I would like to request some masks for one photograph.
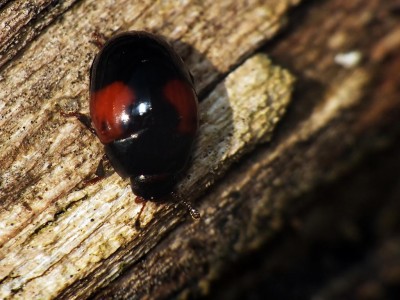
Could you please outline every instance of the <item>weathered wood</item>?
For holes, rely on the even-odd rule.
[[[8,62],[58,17],[79,0],[56,1],[48,0],[34,1],[30,0],[8,1],[0,1],[0,9],[3,9],[0,13],[0,69]],[[3,8],[7,3],[9,3],[7,7]]]
[[[370,151],[389,144],[399,136],[400,98],[400,70],[398,9],[393,1],[355,0],[306,1],[291,14],[289,27],[262,50],[270,55],[275,65],[263,54],[253,54],[256,49],[274,36],[284,23],[287,10],[299,1],[256,1],[247,4],[228,1],[188,2],[184,5],[154,3],[134,4],[129,1],[88,1],[81,1],[45,30],[34,31],[29,24],[25,30],[39,34],[18,57],[10,53],[0,75],[0,258],[1,297],[20,298],[85,298],[91,296],[98,299],[169,298],[174,295],[187,296],[207,294],[211,284],[231,262],[259,248],[281,231],[287,222],[286,215],[295,215],[298,208],[308,204],[315,207],[324,203],[319,197],[309,204],[310,199],[298,197],[340,177]],[[128,183],[111,172],[106,180],[94,186],[82,188],[81,182],[93,173],[102,154],[102,147],[77,121],[60,117],[59,111],[72,110],[87,111],[87,86],[90,63],[97,50],[90,42],[95,31],[108,35],[129,29],[144,29],[167,36],[187,62],[194,75],[201,98],[202,123],[192,167],[179,186],[180,193],[199,206],[202,216],[198,222],[184,221],[183,210],[175,205],[148,205],[142,217],[140,231],[134,225],[140,206],[135,204]],[[275,63],[283,65],[296,75],[295,93],[289,99],[294,78]],[[333,221],[342,212],[335,210],[330,215]],[[9,1],[0,15],[17,2]],[[329,285],[318,295],[330,295]],[[6,36],[11,38],[18,33],[11,30]],[[281,119],[287,105],[289,112]]]
[[[212,91],[201,103],[201,127],[192,166],[187,177],[179,186],[179,191],[190,200],[196,198],[224,174],[231,164],[258,144],[269,140],[289,101],[294,79],[289,73],[275,66],[263,55],[256,55],[242,62],[260,45],[273,35],[284,22],[283,14],[298,1],[278,1],[246,3],[210,2],[200,4],[188,2],[186,6],[169,3],[145,3],[136,5],[129,1],[113,2],[84,1],[71,9],[39,35],[19,57],[14,55],[24,47],[25,42],[16,38],[15,52],[7,52],[9,62],[2,71],[0,84],[1,114],[0,151],[1,175],[0,184],[1,297],[29,298],[74,297],[89,296],[118,276],[124,268],[137,262],[182,221],[182,210],[174,205],[147,205],[141,220],[141,230],[134,227],[141,205],[136,205],[128,184],[113,173],[97,185],[81,188],[82,181],[92,174],[102,154],[102,145],[76,121],[62,117],[59,112],[73,110],[87,111],[88,69],[97,49],[90,41],[97,30],[108,36],[117,31],[143,29],[168,36],[186,61],[195,77],[199,95]],[[18,25],[14,32],[12,27],[5,37],[14,37],[20,30]],[[3,14],[17,2],[12,2],[5,7]],[[24,30],[35,32],[29,24]],[[230,73],[222,82],[218,81],[226,73]],[[10,18],[15,14],[15,10],[9,9]]]
[[[291,217],[288,221],[284,216],[290,214],[309,203],[310,199],[297,197],[308,191],[312,191],[323,182],[329,182],[339,178],[345,171],[354,167],[367,152],[388,145],[399,136],[400,99],[399,52],[399,22],[393,1],[326,1],[303,6],[292,17],[292,26],[267,49],[274,59],[293,70],[297,76],[297,86],[289,112],[270,145],[262,147],[225,177],[223,182],[201,201],[206,216],[198,223],[181,226],[178,231],[172,233],[139,263],[126,271],[120,279],[97,295],[98,299],[114,296],[119,299],[125,299],[133,296],[144,297],[149,294],[161,298],[170,296],[179,285],[181,296],[208,294],[211,283],[218,278],[230,262],[254,251],[292,222],[301,230],[308,230]],[[367,203],[358,205],[358,215],[353,206],[339,205],[351,202],[351,195],[340,202],[335,210],[327,207],[319,218],[314,217],[320,211],[310,209],[310,225],[317,231],[319,226],[325,224],[320,235],[329,235],[336,225],[349,224],[351,233],[352,218],[365,212],[362,208],[368,207]],[[259,254],[270,273],[280,262],[286,271],[291,273],[290,263],[300,241],[295,239],[291,241],[289,236],[288,243],[277,250],[270,258]],[[354,65],[344,66],[335,61],[335,56],[355,51],[362,59],[353,61]],[[334,295],[349,296],[343,290],[333,289],[329,284],[312,296],[325,296],[329,299],[337,299]],[[389,256],[385,268],[391,267],[386,273],[394,283],[398,266],[395,256]],[[227,291],[218,295],[231,296],[240,290],[240,282],[234,281],[232,285],[226,284]],[[324,205],[328,196],[322,193],[315,196],[313,206]],[[345,288],[350,288],[354,282],[354,273],[338,278],[331,283],[352,278]],[[232,274],[238,270],[234,269],[229,273],[222,273],[230,279],[241,276]],[[346,208],[352,211],[340,222]],[[251,284],[245,276],[242,288]],[[151,279],[155,277],[162,278],[162,285]],[[353,197],[360,195],[361,187],[353,192]],[[373,261],[365,264],[376,266],[379,262]],[[280,283],[285,286],[292,283],[288,280]],[[390,244],[398,250],[395,240]],[[366,297],[375,294],[365,292]],[[385,202],[385,198],[375,201]],[[254,262],[257,267],[262,262]],[[330,220],[325,223],[320,221],[326,219]],[[366,194],[370,190],[364,187]],[[340,201],[339,197],[331,201]],[[268,249],[268,243],[263,249]]]

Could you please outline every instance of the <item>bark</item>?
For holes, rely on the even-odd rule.
[[[349,172],[357,172],[357,166],[373,152],[391,145],[399,137],[400,27],[397,2],[372,0],[286,1],[281,0],[236,2],[228,1],[189,1],[184,4],[122,1],[0,1],[0,56],[0,294],[2,298],[41,298],[154,299],[216,295],[216,287],[227,287],[223,280],[229,270],[236,274],[237,290],[247,290],[236,262],[245,261],[251,253],[256,253],[265,266],[260,273],[249,270],[248,274],[268,274],[272,258],[283,264],[293,253],[286,226],[296,224],[296,231],[303,232],[306,224],[323,228],[324,221],[313,216],[328,204],[321,186],[345,187],[342,177]],[[193,222],[181,206],[172,202],[160,204],[148,203],[140,220],[140,229],[135,225],[142,204],[136,204],[128,183],[109,169],[106,179],[92,186],[84,186],[84,180],[92,176],[103,153],[101,144],[78,121],[60,116],[63,111],[88,112],[88,72],[93,58],[98,50],[92,41],[98,33],[110,36],[118,32],[141,29],[166,36],[181,55],[193,73],[200,98],[201,123],[191,166],[177,188],[178,193],[199,207],[202,218]],[[345,278],[350,290],[356,280],[345,272],[337,279],[334,274],[319,286],[319,294],[329,299],[346,292],[331,291],[336,281]],[[372,211],[359,204],[344,220]],[[326,219],[333,220],[342,214],[339,208],[323,210]],[[278,235],[287,243],[276,244],[270,258],[263,255],[265,249],[273,246]],[[351,194],[361,198],[367,187],[356,184]],[[381,205],[392,205],[387,197]],[[275,295],[267,288],[266,297]],[[311,242],[322,238],[311,237]]]

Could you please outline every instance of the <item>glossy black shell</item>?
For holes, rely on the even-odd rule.
[[[181,59],[167,42],[160,37],[143,32],[128,32],[115,37],[106,43],[94,60],[91,71],[90,99],[90,112],[93,125],[100,139],[104,143],[106,153],[117,173],[124,177],[130,177],[133,191],[137,196],[154,200],[170,193],[181,173],[186,167],[198,126],[197,98],[189,72]]]

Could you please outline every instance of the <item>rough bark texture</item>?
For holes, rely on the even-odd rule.
[[[284,299],[335,298],[395,299],[400,281],[398,210],[399,182],[396,177],[398,138],[400,131],[400,41],[399,2],[386,0],[268,1],[188,1],[184,4],[123,1],[0,1],[0,266],[0,298],[36,298],[155,299],[202,296],[237,299],[252,295]],[[139,229],[135,224],[141,205],[135,203],[128,183],[109,170],[106,180],[86,188],[82,182],[93,174],[102,155],[102,145],[75,120],[61,117],[60,111],[88,111],[88,69],[97,50],[91,41],[97,32],[109,36],[117,32],[139,29],[165,35],[185,60],[194,75],[200,96],[201,124],[191,167],[178,186],[178,193],[199,207],[203,218],[193,222],[179,205],[149,203],[141,217]],[[365,163],[372,157],[377,162],[372,166]],[[378,154],[386,148],[385,158]],[[331,267],[323,264],[331,258]]]

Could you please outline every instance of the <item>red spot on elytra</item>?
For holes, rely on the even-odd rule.
[[[134,103],[135,99],[135,95],[131,88],[122,82],[117,81],[92,94],[90,101],[90,109],[92,118],[92,122],[100,141],[104,144],[126,137],[127,132],[125,132],[123,126],[124,118],[127,119],[128,107]]]
[[[185,134],[192,134],[196,132],[198,125],[197,106],[197,102],[195,93],[193,89],[186,83],[178,79],[174,79],[167,82],[165,86],[163,91],[166,98],[172,105],[176,110],[178,114],[180,119],[178,127],[178,131]]]

